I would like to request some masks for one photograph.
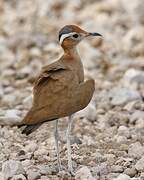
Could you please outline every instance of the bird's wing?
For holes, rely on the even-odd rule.
[[[48,120],[59,118],[64,111],[65,111],[64,106],[66,103],[67,105],[69,101],[72,97],[75,90],[78,86],[79,83],[77,75],[67,67],[61,63],[57,62],[56,62],[44,68],[42,72],[38,78],[35,83],[34,88],[33,95],[34,93],[33,104],[31,110],[28,112],[22,123],[27,124],[34,124],[42,122]]]
[[[66,66],[58,62],[55,62],[51,64],[43,67],[42,70],[42,71],[39,76],[35,82],[34,87],[34,89],[38,88],[38,86],[42,85],[44,82],[48,80],[48,78],[50,78],[56,71],[56,73],[60,71],[66,70],[67,68]]]

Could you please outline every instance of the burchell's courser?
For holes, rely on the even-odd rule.
[[[55,136],[56,146],[58,165],[59,170],[61,170],[61,164],[59,155],[58,136],[58,119],[62,117],[68,116],[69,121],[68,125],[67,134],[67,139],[68,161],[68,170],[73,173],[72,161],[71,156],[70,135],[72,120],[72,115],[76,112],[86,107],[90,101],[92,97],[95,87],[94,80],[90,79],[91,80],[84,81],[84,75],[83,66],[79,55],[77,51],[76,46],[80,41],[89,36],[102,36],[98,33],[90,33],[83,30],[75,25],[66,25],[60,30],[59,35],[59,41],[64,51],[64,53],[60,59],[53,63],[44,67],[43,68],[41,73],[35,82],[33,92],[33,103],[31,108],[24,118],[22,122],[23,125],[26,125],[26,128],[22,132],[28,135],[40,126],[44,122],[48,121],[55,120]]]

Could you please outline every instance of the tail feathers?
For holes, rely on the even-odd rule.
[[[39,124],[29,125],[28,125],[23,129],[22,134],[30,135],[28,134],[30,134],[41,126],[42,123],[37,123]]]

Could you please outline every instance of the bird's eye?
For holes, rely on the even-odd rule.
[[[78,34],[74,34],[73,36],[74,38],[78,38],[80,36]]]

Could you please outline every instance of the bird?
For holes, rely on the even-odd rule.
[[[94,32],[88,32],[76,25],[65,25],[59,32],[59,42],[63,50],[63,55],[59,59],[52,63],[43,67],[39,75],[36,79],[34,83],[33,92],[33,100],[31,109],[27,113],[20,124],[26,126],[21,133],[28,135],[34,131],[38,128],[45,122],[50,121],[54,121],[55,125],[54,131],[55,143],[57,158],[58,170],[61,171],[62,167],[60,157],[59,141],[58,124],[58,118],[68,117],[68,125],[66,133],[67,147],[68,166],[68,170],[72,175],[74,172],[71,154],[71,149],[70,138],[73,119],[73,115],[77,112],[85,108],[89,103],[92,98],[95,88],[95,81],[92,79],[84,80],[84,70],[82,62],[76,47],[81,41],[87,37],[92,36],[102,36],[101,34]]]

